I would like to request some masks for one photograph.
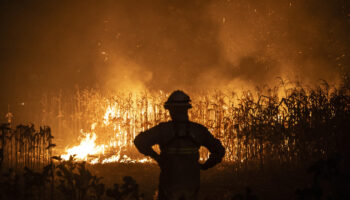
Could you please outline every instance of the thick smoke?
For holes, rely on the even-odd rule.
[[[345,0],[312,0],[308,1],[294,0],[285,1],[269,0],[260,1],[252,0],[221,0],[217,1],[159,0],[149,1],[143,0],[109,1],[4,1],[0,3],[0,21],[1,29],[0,36],[1,94],[2,104],[7,110],[7,103],[24,99],[46,92],[74,88],[76,84],[82,87],[98,87],[106,89],[140,90],[144,89],[169,91],[179,88],[190,90],[230,86],[252,86],[272,83],[279,76],[291,79],[296,78],[312,84],[321,78],[331,82],[338,80],[340,72],[349,72],[349,52],[350,14],[349,3]]]
[[[345,1],[247,1],[240,1],[158,1],[152,5],[147,2],[138,3],[134,2],[118,5],[118,13],[111,9],[106,17],[101,48],[106,50],[105,64],[109,70],[105,77],[109,80],[115,80],[109,86],[118,86],[117,82],[128,85],[130,81],[136,82],[137,86],[143,85],[149,89],[160,89],[168,91],[178,88],[198,89],[228,86],[246,87],[274,83],[277,77],[301,80],[306,83],[316,83],[320,78],[333,82],[339,79],[340,72],[348,71],[349,60],[347,55],[349,51],[349,7]],[[125,79],[121,78],[120,75],[125,75]]]

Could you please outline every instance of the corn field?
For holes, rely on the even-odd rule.
[[[225,161],[235,163],[244,167],[250,162],[262,167],[269,161],[277,162],[281,164],[297,164],[312,159],[326,158],[328,154],[337,151],[341,151],[343,138],[350,118],[350,106],[349,85],[346,78],[340,87],[330,87],[325,81],[316,88],[307,88],[295,83],[286,83],[282,81],[281,85],[271,88],[258,88],[253,91],[245,91],[239,94],[229,90],[217,90],[190,94],[193,108],[189,112],[190,120],[205,125],[226,147]],[[170,116],[163,106],[169,94],[163,92],[123,93],[103,93],[95,89],[87,89],[81,90],[77,88],[74,95],[44,95],[41,101],[42,110],[38,115],[45,124],[49,124],[55,134],[56,151],[63,153],[65,147],[77,145],[82,134],[81,129],[85,132],[95,132],[97,136],[96,144],[107,144],[114,143],[116,148],[108,150],[104,157],[112,156],[119,152],[126,154],[133,159],[140,159],[140,155],[134,150],[133,139],[137,134],[161,122],[170,120]],[[11,142],[3,142],[4,159],[13,164],[34,165],[34,161],[47,160],[49,153],[46,149],[51,143],[51,139],[43,129],[36,133],[30,127],[25,129],[17,127],[16,131],[8,132],[2,130],[3,139]],[[201,159],[208,157],[207,149],[201,149]],[[12,139],[8,139],[7,135],[13,135]],[[30,130],[30,134],[25,132],[25,130]],[[21,153],[16,154],[14,149]]]
[[[39,131],[34,130],[34,125],[18,125],[15,129],[11,128],[9,124],[3,124],[0,128],[0,166],[3,166],[7,168],[40,168],[48,164],[52,155],[52,148],[56,145],[52,143],[53,141],[53,136],[51,135],[51,131],[49,127],[40,127]]]

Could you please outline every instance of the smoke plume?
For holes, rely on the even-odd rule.
[[[144,89],[169,91],[180,88],[190,90],[234,86],[242,87],[268,84],[280,77],[292,79],[297,78],[312,84],[322,78],[331,82],[338,80],[341,72],[349,72],[349,61],[350,8],[347,0],[312,0],[308,1],[296,0],[281,1],[273,0],[221,0],[217,1],[157,0],[152,1],[140,0],[119,1],[107,0],[101,1],[4,1],[0,2],[0,23],[1,27],[0,38],[1,91],[2,105],[7,106],[7,102],[16,101],[38,95],[43,92],[74,88],[75,84],[84,87],[98,87],[104,89],[142,90]]]

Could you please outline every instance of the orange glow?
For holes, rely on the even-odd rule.
[[[132,144],[132,140],[129,138],[127,138],[127,132],[124,127],[120,123],[120,121],[131,121],[129,112],[124,112],[122,115],[120,109],[118,109],[118,105],[115,102],[114,104],[108,105],[103,116],[103,120],[96,122],[91,125],[91,131],[87,132],[81,131],[80,143],[78,145],[71,147],[66,147],[65,154],[61,155],[61,159],[68,160],[72,155],[78,161],[86,161],[91,164],[102,163],[120,162],[125,163],[139,163],[154,162],[149,158],[132,159],[127,155],[121,153],[122,149],[129,148]],[[98,137],[96,133],[96,127],[100,126],[104,128],[109,128],[113,130],[113,136],[107,143],[98,145],[97,142]],[[140,111],[144,114],[145,112],[144,110]]]
[[[80,101],[78,105],[85,105],[82,109],[84,114],[81,122],[86,123],[81,127],[90,127],[89,131],[84,128],[81,132],[79,142],[74,146],[66,146],[64,153],[60,156],[66,160],[71,156],[75,155],[76,160],[85,161],[92,164],[101,163],[121,162],[126,163],[149,163],[155,161],[139,153],[132,142],[137,134],[150,128],[161,122],[170,120],[169,113],[163,108],[163,104],[169,95],[162,92],[158,93],[126,94],[107,95],[107,97],[99,93],[95,93],[86,91],[84,100]],[[288,107],[286,107],[286,101],[281,94],[281,89],[263,93],[264,91],[255,92],[251,91],[244,92],[240,95],[231,91],[226,92],[216,91],[191,95],[193,109],[189,109],[189,117],[191,121],[202,124],[207,127],[214,136],[221,140],[226,149],[225,161],[234,162],[242,162],[247,159],[256,156],[257,152],[268,155],[269,152],[264,150],[259,152],[260,148],[264,148],[272,143],[263,144],[251,134],[249,127],[254,123],[261,123],[261,127],[265,127],[267,122],[274,124],[278,124],[278,128],[287,128],[292,125],[289,121]],[[203,162],[208,158],[209,154],[208,149],[200,148],[200,161]],[[282,147],[289,146],[295,144],[287,137],[281,138],[283,142]],[[247,148],[250,144],[256,149],[252,151]],[[262,122],[265,118],[266,122]]]

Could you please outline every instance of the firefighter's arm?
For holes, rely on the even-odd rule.
[[[206,130],[203,136],[202,145],[208,149],[210,153],[208,160],[205,163],[201,164],[201,169],[204,170],[208,169],[215,166],[216,164],[220,163],[225,154],[225,149],[221,143],[220,140],[216,139],[210,132]]]
[[[159,137],[158,136],[159,132],[156,127],[153,127],[153,128],[141,133],[135,137],[134,142],[135,145],[139,152],[147,156],[149,156],[158,162],[160,158],[159,154],[158,154],[153,150],[152,146],[156,144],[158,144]]]

